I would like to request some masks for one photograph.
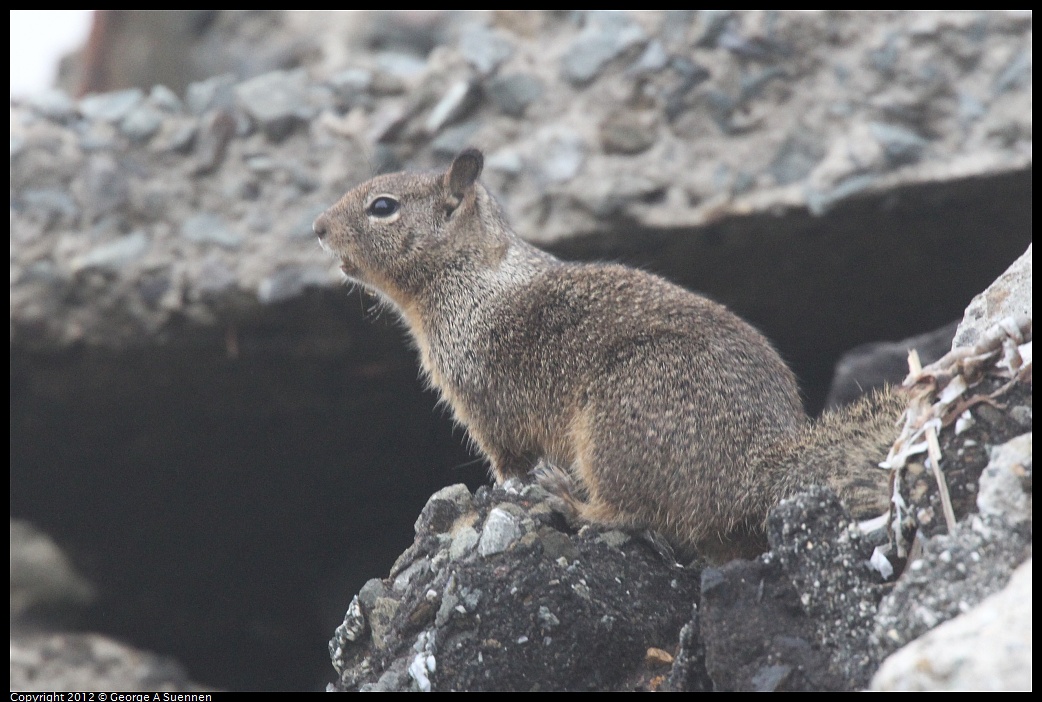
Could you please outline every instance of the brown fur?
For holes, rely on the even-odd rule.
[[[802,410],[794,375],[763,336],[722,306],[650,274],[618,265],[565,263],[529,245],[511,232],[497,203],[479,182],[482,154],[469,149],[458,156],[447,173],[431,175],[404,173],[380,176],[358,186],[316,220],[315,229],[323,244],[341,258],[346,275],[378,294],[399,312],[419,348],[423,370],[491,463],[496,479],[527,475],[540,458],[566,471],[582,495],[571,500],[583,518],[608,525],[652,527],[686,553],[693,548],[716,560],[762,551],[764,518],[771,505],[810,484],[826,482],[859,507],[885,503],[885,472],[868,465],[883,458],[895,431],[896,404],[888,394],[811,425]]]

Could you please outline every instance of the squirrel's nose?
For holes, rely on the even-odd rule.
[[[320,240],[324,239],[328,231],[328,219],[326,215],[322,214],[314,221],[313,226],[314,233],[317,235]]]

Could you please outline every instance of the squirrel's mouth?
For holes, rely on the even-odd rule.
[[[356,280],[361,277],[361,271],[350,259],[346,257],[341,257],[341,264],[340,269],[345,275]]]

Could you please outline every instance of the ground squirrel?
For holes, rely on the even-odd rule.
[[[497,202],[478,181],[484,163],[481,152],[469,148],[458,155],[445,174],[384,174],[356,187],[318,218],[313,226],[323,246],[341,258],[343,273],[394,306],[414,339],[427,377],[488,459],[497,480],[527,475],[541,458],[568,476],[577,489],[567,496],[585,520],[608,525],[653,528],[686,554],[694,550],[715,561],[765,550],[764,521],[770,506],[806,486],[823,483],[834,488],[857,515],[877,515],[885,511],[887,474],[876,466],[895,436],[898,401],[887,393],[872,396],[848,410],[811,423],[803,411],[794,375],[763,335],[722,306],[649,273],[619,265],[564,262],[524,242],[510,229]]]

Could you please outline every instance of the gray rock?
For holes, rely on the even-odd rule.
[[[970,514],[951,534],[940,534],[925,540],[921,558],[909,564],[892,591],[883,599],[875,618],[875,631],[872,641],[879,658],[885,657],[939,625],[964,613],[1007,585],[1014,569],[1031,555],[1030,529],[1019,528],[1000,517]]]
[[[424,125],[425,132],[430,135],[437,134],[445,126],[461,119],[469,114],[479,104],[481,94],[477,84],[468,80],[461,80],[452,84],[431,111]]]
[[[664,101],[665,115],[670,121],[674,120],[689,108],[688,97],[694,88],[710,78],[710,71],[705,67],[695,63],[686,57],[680,56],[670,60],[670,65],[679,75],[679,80],[665,91]]]
[[[877,691],[1031,691],[1033,686],[1032,627],[1032,559],[1028,560],[1016,569],[1005,588],[986,599],[973,609],[941,625],[898,651],[885,660],[872,680],[871,689]]]
[[[98,153],[89,158],[82,182],[82,193],[79,198],[90,214],[91,219],[95,221],[105,215],[122,209],[129,199],[129,173],[108,153]]]
[[[481,533],[478,545],[478,552],[481,556],[485,557],[506,551],[522,534],[522,529],[518,517],[500,508],[493,508],[490,512]]]
[[[159,84],[152,87],[149,93],[148,99],[148,103],[158,109],[168,113],[179,113],[183,111],[184,105],[181,100],[175,92],[166,86]]]
[[[982,334],[1003,318],[1010,317],[1032,316],[1032,248],[1030,244],[1026,251],[997,279],[983,292],[974,297],[967,308],[953,341],[952,348],[976,344]]]
[[[133,141],[141,142],[149,140],[160,128],[163,120],[161,113],[146,104],[142,104],[130,111],[120,123],[120,131]]]
[[[993,94],[997,95],[1017,89],[1021,85],[1031,80],[1032,58],[1031,51],[1019,50],[1012,58],[995,79],[993,86]]]
[[[786,138],[778,150],[768,169],[777,184],[784,185],[800,181],[807,177],[824,156],[824,149],[821,144],[821,138],[804,130],[797,130]]]
[[[95,598],[95,588],[78,573],[66,554],[50,536],[31,523],[22,520],[10,519],[10,615],[12,623],[25,624],[49,608],[66,605],[83,606]]]
[[[185,102],[189,110],[196,115],[200,115],[215,109],[226,109],[232,107],[235,101],[235,88],[238,82],[237,78],[232,74],[222,74],[208,79],[190,84],[186,90]]]
[[[459,517],[473,510],[473,500],[469,489],[464,484],[454,484],[437,491],[428,500],[414,526],[414,530],[418,533],[425,530],[435,533],[447,532]]]
[[[878,181],[878,175],[872,174],[863,174],[847,178],[834,187],[823,191],[818,190],[812,187],[808,187],[805,194],[808,210],[816,216],[822,216],[837,204],[869,189]]]
[[[452,560],[458,560],[464,558],[472,552],[480,540],[480,536],[474,528],[468,526],[460,528],[453,536],[451,544],[449,548],[449,558]]]
[[[377,54],[376,63],[383,75],[377,74],[374,78],[374,90],[381,94],[387,95],[400,93],[405,88],[405,83],[420,75],[427,67],[426,61],[412,54],[388,51]],[[394,77],[398,88],[395,92],[389,92],[386,73]],[[381,85],[377,85],[381,81],[385,82]]]
[[[648,44],[644,51],[638,59],[628,71],[633,74],[656,73],[664,69],[669,63],[669,55],[662,43],[657,40],[652,40]]]
[[[57,122],[66,122],[76,115],[77,108],[75,103],[64,90],[57,89],[50,89],[29,95],[25,101],[33,111],[40,115]]]
[[[159,133],[150,143],[150,148],[160,153],[167,152],[186,153],[193,145],[198,129],[198,125],[194,119],[172,118],[163,122]]]
[[[459,50],[463,57],[482,75],[488,75],[497,69],[499,65],[511,57],[515,49],[509,39],[501,32],[480,26],[473,26],[462,31],[459,42]]]
[[[118,131],[113,125],[106,122],[96,122],[90,122],[86,129],[80,132],[78,146],[84,152],[112,151],[116,149],[118,144]]]
[[[702,28],[701,33],[695,42],[695,46],[704,48],[715,47],[720,37],[731,21],[732,16],[731,11],[717,10],[702,10],[699,14]]]
[[[358,105],[369,104],[370,98],[369,93],[373,85],[374,77],[371,71],[361,68],[351,68],[335,74],[329,82],[334,92],[336,103],[340,110],[347,111]]]
[[[867,57],[867,65],[884,76],[889,76],[893,74],[900,55],[899,44],[900,36],[895,32],[888,32],[884,40],[882,45],[869,51]]]
[[[897,125],[874,122],[869,125],[870,132],[883,148],[888,163],[893,167],[904,165],[918,161],[929,142],[911,130]]]
[[[432,141],[430,147],[433,154],[441,158],[451,158],[469,145],[473,136],[478,130],[480,125],[478,121],[472,120],[444,129],[439,136]]]
[[[181,666],[171,659],[131,647],[100,634],[12,632],[11,640],[10,689],[20,691],[70,692],[136,690],[162,691],[166,693],[183,692],[200,692],[205,689],[190,680]]]
[[[650,648],[674,640],[697,592],[697,573],[671,565],[636,538],[617,548],[602,543],[595,528],[571,537],[556,530],[543,496],[505,488],[479,489],[472,499],[464,489],[456,488],[446,501],[474,511],[474,524],[487,535],[500,523],[519,538],[496,539],[511,552],[492,558],[469,558],[462,548],[458,558],[447,558],[444,551],[456,548],[455,543],[430,532],[426,526],[444,525],[459,506],[449,508],[442,518],[422,520],[413,545],[406,552],[420,568],[407,567],[412,575],[401,592],[389,589],[384,581],[369,581],[358,596],[374,636],[349,640],[342,626],[329,645],[339,677],[330,690],[371,689],[494,690],[563,689],[611,689],[632,683]],[[527,528],[538,521],[538,536]],[[473,528],[464,526],[457,533],[473,532]]]
[[[336,90],[354,94],[364,92],[369,90],[373,82],[373,75],[372,71],[362,68],[355,67],[344,70],[337,73],[330,78],[329,82]]]
[[[788,70],[778,66],[773,66],[751,75],[745,76],[741,79],[739,90],[739,96],[738,100],[740,104],[744,104],[754,99],[762,94],[768,84],[775,80],[785,79],[789,77]]]
[[[525,166],[523,160],[515,149],[501,149],[486,156],[485,163],[487,168],[491,171],[497,171],[512,177],[520,174]]]
[[[329,280],[329,273],[326,269],[313,266],[290,265],[282,267],[272,275],[262,280],[258,287],[257,294],[259,301],[265,304],[272,304],[297,297],[305,290],[310,287],[323,287],[327,285]]]
[[[144,92],[137,88],[132,88],[115,92],[89,95],[80,100],[79,109],[84,116],[90,119],[116,123],[123,119],[144,100]]]
[[[872,543],[853,521],[843,505],[830,489],[813,486],[805,492],[783,501],[769,512],[767,529],[772,555],[778,558],[799,595],[800,607],[816,628],[816,643],[831,656],[829,670],[850,685],[861,687],[867,684],[874,669],[874,659],[866,653],[866,643],[872,630],[875,609],[882,595],[878,573],[870,566],[869,559],[877,543]]]
[[[294,239],[315,241],[315,235],[313,226],[315,219],[325,211],[328,205],[320,204],[309,207],[297,217],[293,226],[289,229],[288,234]]]
[[[541,134],[539,140],[542,145],[538,150],[540,176],[546,183],[559,183],[567,181],[576,176],[581,168],[585,159],[585,148],[581,136],[574,131],[561,129],[551,129]]]
[[[196,287],[202,294],[217,294],[229,289],[236,284],[236,275],[225,262],[217,258],[210,256],[201,263]]]
[[[300,69],[292,71],[274,71],[243,82],[235,88],[236,97],[247,113],[256,120],[267,136],[274,141],[279,141],[287,136],[298,122],[304,122],[315,113],[308,100],[308,80],[306,70]]]
[[[169,272],[169,266],[161,266],[161,267],[144,272],[137,282],[136,289],[142,301],[151,309],[157,309],[163,301],[168,292],[172,289],[173,285]]]
[[[900,383],[908,374],[908,353],[912,348],[917,351],[923,366],[936,361],[951,349],[951,341],[956,332],[957,322],[953,322],[935,330],[896,342],[875,342],[859,346],[846,352],[837,363],[825,405],[826,409],[836,408],[852,402],[870,390]]]
[[[984,117],[987,112],[987,107],[973,95],[966,91],[959,91],[958,96],[958,114],[960,122],[967,125]]]
[[[647,39],[643,28],[622,11],[589,11],[587,15],[587,25],[571,45],[562,59],[562,73],[567,80],[577,86],[585,85],[594,79],[608,63],[632,47],[640,44]]]
[[[658,39],[665,45],[674,50],[689,50],[689,34],[692,26],[701,11],[697,10],[673,10],[662,13],[660,22],[657,29]]]
[[[135,231],[119,239],[96,246],[83,255],[73,259],[71,266],[75,271],[87,269],[97,269],[111,271],[118,271],[130,263],[142,257],[150,246],[150,240],[143,231]]]
[[[221,217],[215,214],[203,212],[192,216],[185,220],[181,226],[181,235],[191,241],[200,243],[215,244],[228,249],[238,249],[242,242],[242,236],[230,228]]]
[[[533,75],[525,73],[514,73],[497,77],[489,82],[486,87],[489,97],[499,110],[505,114],[515,117],[521,117],[529,105],[541,97],[544,91],[544,86],[541,80]]]
[[[648,111],[620,110],[610,114],[599,126],[599,136],[604,153],[635,154],[648,150],[656,141],[658,134],[658,120],[656,112]]]
[[[1025,491],[1024,479],[1030,479],[1032,460],[1032,433],[1028,432],[1001,445],[990,448],[990,461],[981,476],[977,502],[978,508],[983,515],[1001,516],[1008,523],[1019,523],[1028,522],[1032,515],[1032,500],[1030,491]]]
[[[80,209],[67,190],[55,188],[41,188],[23,190],[19,200],[24,207],[37,211],[49,221],[57,221],[62,220],[70,222],[74,221],[79,217]]]

